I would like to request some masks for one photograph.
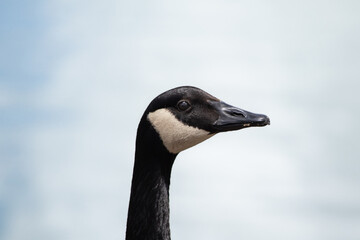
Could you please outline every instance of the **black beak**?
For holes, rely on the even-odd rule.
[[[227,104],[221,101],[218,102],[212,101],[210,103],[217,111],[219,115],[218,119],[213,123],[213,128],[218,132],[223,132],[228,131],[237,130],[248,127],[253,127],[257,126],[258,127],[263,126],[270,125],[270,119],[266,115],[253,113],[249,112]]]

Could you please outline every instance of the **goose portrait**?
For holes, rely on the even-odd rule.
[[[161,94],[152,101],[145,111],[139,123],[137,131],[135,156],[126,231],[126,240],[170,240],[169,211],[169,191],[171,171],[175,159],[180,152],[193,146],[221,132],[231,131],[251,127],[259,127],[269,125],[271,120],[265,115],[253,113],[241,109],[228,104],[198,88],[189,86],[184,86],[169,90]]]

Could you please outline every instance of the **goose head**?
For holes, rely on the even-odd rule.
[[[150,127],[154,129],[160,138],[167,151],[173,154],[177,154],[182,151],[195,145],[221,132],[231,131],[251,127],[258,127],[265,126],[270,124],[270,120],[266,115],[253,113],[228,104],[198,88],[189,86],[185,86],[172,89],[161,94],[150,103],[144,114],[140,124],[145,121],[150,123]]]

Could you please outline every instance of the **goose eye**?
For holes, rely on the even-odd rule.
[[[184,100],[182,100],[178,102],[177,107],[180,111],[184,111],[190,108],[191,104],[190,106],[190,103]]]

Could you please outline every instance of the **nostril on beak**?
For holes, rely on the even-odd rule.
[[[246,117],[245,113],[239,110],[239,109],[234,108],[232,109],[228,109],[228,111],[225,111],[230,115],[236,117],[236,116],[240,116],[246,118]]]

